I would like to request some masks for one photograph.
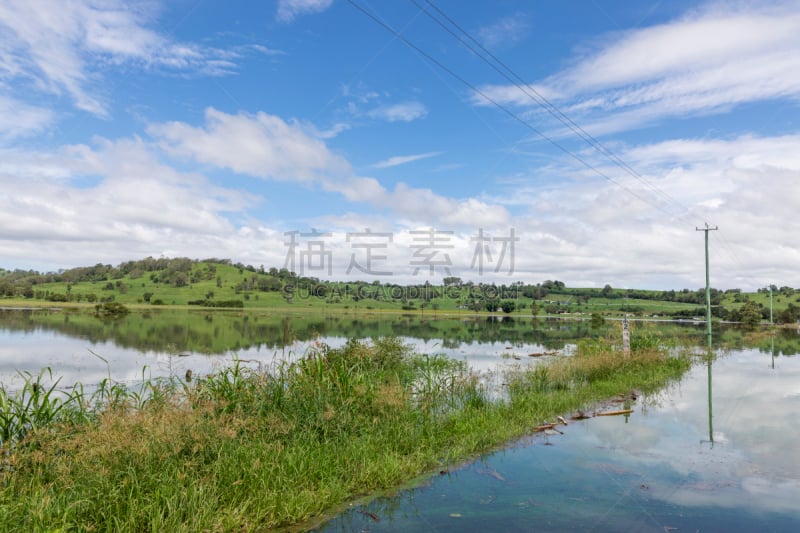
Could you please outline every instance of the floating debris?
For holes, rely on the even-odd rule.
[[[506,482],[506,479],[493,468],[485,468],[483,469],[476,469],[476,473],[487,476],[492,477],[500,481]]]
[[[629,414],[634,412],[634,410],[632,409],[624,409],[620,410],[610,411],[596,413],[596,416],[609,416],[624,415]]]
[[[375,514],[368,511],[361,509],[359,509],[356,511],[367,516],[373,520],[373,521],[378,522],[380,521],[380,518]]]

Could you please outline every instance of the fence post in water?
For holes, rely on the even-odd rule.
[[[629,323],[626,315],[623,319],[622,328],[623,350],[624,355],[627,357],[630,355],[630,332]]]

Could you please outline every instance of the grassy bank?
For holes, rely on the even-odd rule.
[[[4,433],[0,490],[0,530],[250,531],[274,528],[304,521],[356,496],[392,487],[425,472],[458,462],[529,432],[537,423],[631,389],[654,390],[681,376],[692,364],[687,356],[672,356],[646,345],[626,359],[598,340],[581,345],[577,354],[528,371],[515,371],[507,376],[508,398],[490,402],[479,380],[460,363],[443,357],[414,355],[394,339],[381,339],[370,345],[353,341],[341,349],[318,348],[295,363],[275,368],[269,375],[253,372],[239,365],[190,383],[146,384],[147,390],[128,391],[106,384],[91,396],[78,392],[60,401],[31,375],[27,388],[13,397],[2,392],[3,413],[21,412],[27,419],[3,419],[12,430]]]

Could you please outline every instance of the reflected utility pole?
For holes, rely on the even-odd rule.
[[[712,396],[712,358],[711,337],[709,334],[708,339],[707,362],[708,384],[708,411],[709,441],[712,448],[714,444],[713,431],[713,419]]]
[[[775,357],[775,349],[774,344],[775,334],[773,331],[771,334],[771,367],[774,371],[775,365],[774,366]]]

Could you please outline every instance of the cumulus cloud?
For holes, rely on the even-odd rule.
[[[254,115],[243,113],[232,115],[210,108],[205,113],[206,125],[194,126],[180,122],[174,122],[150,125],[148,131],[164,150],[172,154],[255,177],[285,181],[293,181],[339,194],[350,201],[390,210],[402,216],[424,222],[443,221],[452,224],[496,223],[509,217],[505,208],[490,205],[475,199],[460,200],[440,195],[428,189],[413,188],[401,182],[390,192],[374,178],[357,176],[345,158],[332,152],[322,140],[313,136],[314,131],[296,122],[286,122],[282,118],[262,112]]]
[[[576,56],[572,65],[533,86],[549,99],[553,99],[572,116],[581,117],[586,129],[597,134],[637,127],[667,117],[720,112],[744,103],[783,98],[799,99],[800,95],[800,42],[796,37],[800,32],[800,14],[793,3],[769,3],[765,5],[726,4],[714,3],[668,23],[608,35],[594,52]],[[533,107],[538,104],[516,86],[488,85],[479,89],[485,95],[502,104]],[[488,105],[487,99],[476,93],[472,99],[476,105]]]
[[[287,122],[279,117],[262,112],[255,114],[240,113],[235,115],[208,108],[205,113],[206,125],[194,126],[181,122],[173,122],[151,125],[148,130],[168,152],[247,175],[278,180],[312,183],[331,176],[350,173],[350,165],[344,158],[331,152],[322,140],[312,136],[311,132],[296,122]]]
[[[181,172],[159,161],[158,153],[140,139],[107,140],[100,139],[93,145],[72,145],[44,153],[16,149],[3,151],[0,169],[0,202],[5,207],[0,213],[0,248],[6,261],[24,258],[53,266],[54,261],[76,265],[161,254],[168,248],[194,257],[198,250],[218,249],[237,230],[226,216],[253,206],[258,199],[238,191],[216,186],[200,174]]]
[[[634,196],[620,186],[574,168],[568,159],[550,170],[553,174],[572,175],[573,179],[543,186],[528,176],[506,183],[498,194],[484,199],[489,203],[504,205],[516,214],[511,221],[529,235],[538,235],[531,247],[547,266],[559,262],[560,279],[579,280],[594,285],[606,283],[630,287],[698,288],[704,284],[702,234],[695,230],[706,222],[720,228],[710,235],[712,259],[712,285],[724,288],[738,287],[751,290],[779,281],[796,287],[800,280],[793,267],[800,259],[800,250],[785,244],[794,241],[793,213],[800,209],[800,156],[790,148],[800,141],[797,135],[773,137],[743,136],[729,140],[681,139],[617,148],[617,154],[641,172],[644,182],[624,175],[599,158],[590,161],[640,197]],[[539,273],[544,266],[522,260],[521,267]],[[752,237],[759,227],[761,231],[757,240]],[[652,186],[666,194],[654,194]]]

